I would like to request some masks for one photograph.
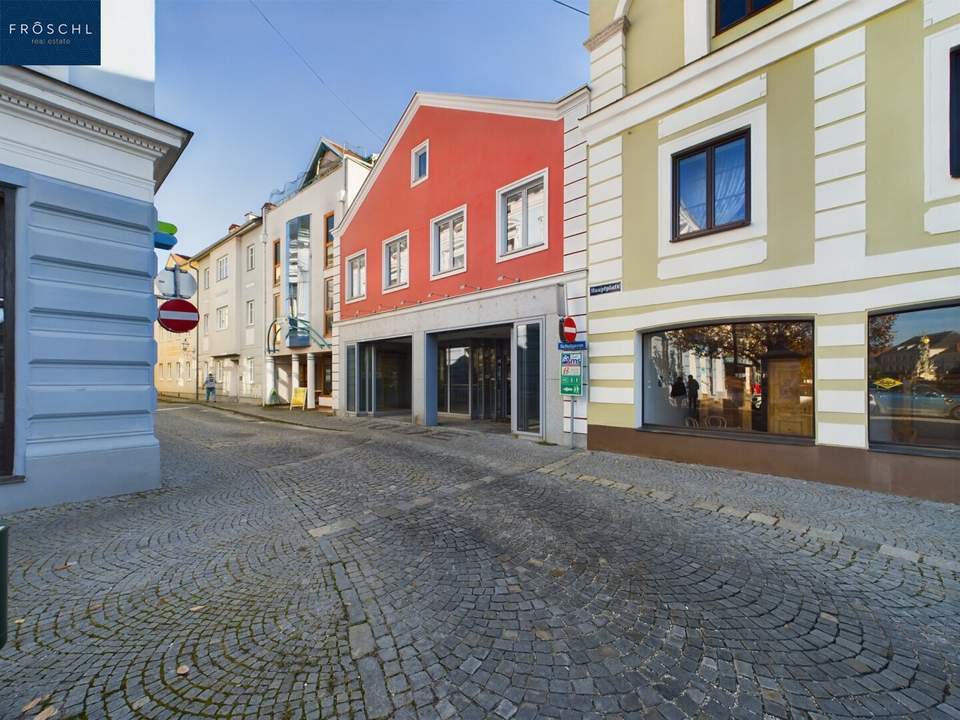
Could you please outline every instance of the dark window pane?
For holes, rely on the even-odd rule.
[[[949,119],[950,129],[949,144],[951,177],[960,177],[960,46],[952,50],[950,57],[950,115]]]
[[[752,12],[757,12],[770,6],[779,0],[752,0]]]
[[[677,224],[678,236],[702,230],[707,227],[707,154],[704,152],[681,159],[677,163],[677,184],[679,200],[677,207]]]
[[[813,438],[813,323],[808,321],[775,321],[692,327],[647,334],[643,338],[643,420],[645,424],[689,428],[706,432],[728,431],[760,432]]]
[[[748,12],[748,0],[717,0],[717,26],[718,30],[722,29],[740,20],[746,16]]]
[[[517,432],[540,433],[540,327],[539,323],[516,325],[517,385]]]
[[[715,151],[714,166],[714,226],[721,226],[745,220],[746,216],[746,156],[747,142],[746,138],[739,138],[731,142],[718,146]]]
[[[960,306],[948,307],[872,316],[869,321],[869,431],[871,443],[896,444],[934,448],[960,450]]]
[[[357,349],[355,345],[351,345],[347,347],[346,360],[347,369],[346,376],[346,402],[347,410],[351,412],[356,412],[357,380]]]

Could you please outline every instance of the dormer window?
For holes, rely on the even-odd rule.
[[[426,140],[411,151],[411,187],[427,179],[429,172],[429,141]]]
[[[775,4],[781,0],[716,0],[715,31],[718,34],[724,31],[751,16]]]

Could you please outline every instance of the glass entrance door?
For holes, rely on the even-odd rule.
[[[13,405],[14,382],[13,309],[14,285],[14,252],[13,213],[12,192],[0,188],[0,476],[12,474],[14,426]]]

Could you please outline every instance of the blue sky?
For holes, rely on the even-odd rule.
[[[190,145],[155,200],[161,217],[178,225],[178,250],[189,254],[218,239],[247,210],[257,211],[273,190],[302,172],[321,134],[366,152],[379,150],[415,90],[549,100],[560,98],[588,80],[588,56],[582,45],[588,34],[587,17],[547,0],[257,0],[258,6],[307,59],[324,80],[377,134],[369,132],[311,73],[257,13],[248,0],[157,0],[157,115],[196,133]],[[587,10],[587,0],[565,0],[569,4]]]

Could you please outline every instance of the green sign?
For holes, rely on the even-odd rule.
[[[560,394],[564,396],[581,396],[583,393],[583,361],[584,351],[561,351],[561,357],[560,380]]]

